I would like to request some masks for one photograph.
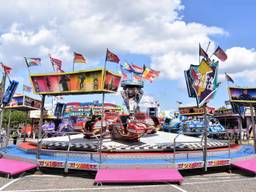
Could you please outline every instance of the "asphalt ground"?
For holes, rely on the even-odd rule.
[[[179,192],[241,192],[252,192],[256,191],[256,179],[255,175],[242,172],[238,170],[234,170],[230,173],[227,168],[225,169],[212,169],[206,174],[202,170],[186,171],[181,172],[184,177],[184,182],[180,185],[167,183],[149,184],[110,184],[99,186],[94,185],[94,181],[95,173],[91,172],[85,172],[73,171],[68,174],[64,174],[62,170],[50,169],[42,170],[42,173],[32,172],[13,178],[9,179],[1,175],[0,178],[0,191],[11,192],[73,192],[92,191],[115,192],[156,192],[160,191]]]

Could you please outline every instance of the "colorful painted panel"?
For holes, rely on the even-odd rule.
[[[21,95],[17,95],[13,97],[8,107],[9,108],[13,108],[18,109],[20,107],[31,107],[37,109],[39,109],[41,106],[41,101],[31,98],[27,96]]]
[[[84,94],[99,93],[105,92],[106,93],[116,92],[118,88],[120,82],[121,76],[110,72],[106,70],[106,74],[104,88],[103,90],[103,80],[102,82],[103,74],[103,69],[96,69],[94,70],[83,71],[66,73],[61,73],[43,74],[31,75],[31,79],[33,86],[34,91],[36,94],[47,95]]]
[[[243,88],[233,87],[229,87],[229,94],[231,102],[235,102],[248,103],[256,103],[256,88]]]
[[[120,83],[121,78],[119,77],[121,76],[117,75],[111,73],[107,71],[106,74],[104,86],[104,89],[109,90],[116,92]]]

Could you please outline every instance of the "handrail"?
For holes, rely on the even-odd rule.
[[[178,133],[175,137],[173,141],[174,141],[173,144],[174,145],[173,152],[173,161],[175,164],[176,160],[176,145],[178,142],[176,141],[177,139],[180,135],[185,135],[182,132],[180,133]],[[228,157],[231,158],[231,146],[230,137],[228,134],[228,140],[223,141],[228,144]],[[202,137],[200,142],[194,141],[192,141],[188,142],[190,141],[180,142],[181,143],[200,143],[202,146],[203,140],[204,142],[204,137]],[[224,132],[219,132],[215,133],[216,135],[220,134],[227,133],[226,131]],[[204,147],[203,149],[202,153],[204,151]],[[197,135],[199,133],[198,131]]]

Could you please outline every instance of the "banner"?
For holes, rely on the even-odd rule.
[[[228,89],[231,103],[233,102],[244,103],[256,103],[256,88],[247,88],[233,87],[229,87]]]
[[[19,83],[19,82],[12,80],[14,81],[11,81],[3,96],[2,103],[2,104],[6,105],[9,104],[16,90]]]
[[[40,109],[41,105],[41,101],[39,100],[37,100],[27,96],[20,94],[22,95],[14,95],[10,103],[7,107],[8,108],[14,108],[16,109],[20,107],[23,109],[26,109],[23,107],[26,107],[31,108],[31,107],[35,109]]]
[[[192,86],[193,82],[193,80],[190,74],[190,70],[185,70],[184,72],[186,84],[188,93],[188,96],[191,97],[195,98],[196,96],[196,94]],[[191,64],[191,66],[195,66],[193,65]]]
[[[104,85],[102,80],[103,76],[103,69],[97,69],[93,70],[81,71],[78,72],[60,73],[42,74],[30,75],[33,86],[34,93],[44,95],[54,95],[77,94],[81,94],[102,93],[102,92],[109,93],[116,92],[118,88],[121,78],[121,76],[110,72],[111,71],[106,71],[105,81]]]
[[[202,107],[198,108],[200,107],[194,106],[191,106],[187,107],[179,107],[179,111],[180,115],[187,116],[195,116],[204,115],[204,108]],[[214,114],[215,110],[216,109],[212,107],[208,107],[208,105],[206,108],[207,114],[212,115]]]
[[[217,89],[218,85],[217,78],[218,66],[218,62],[214,62],[208,63],[205,59],[201,59],[200,65],[191,65],[189,71],[189,77],[191,77],[191,81],[192,82],[188,81],[188,92],[191,87],[192,87],[195,93],[197,101],[198,106],[200,107],[202,106],[209,101],[214,94]],[[188,94],[192,94],[192,92]]]

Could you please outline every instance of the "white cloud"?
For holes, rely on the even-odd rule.
[[[191,63],[198,64],[198,43],[201,42],[202,46],[206,47],[212,35],[227,35],[224,29],[214,26],[208,26],[198,23],[187,23],[183,21],[181,12],[184,8],[180,0],[162,0],[157,3],[153,0],[140,0],[136,1],[124,0],[120,1],[114,0],[76,0],[72,1],[66,0],[57,0],[53,1],[49,0],[42,1],[24,0],[9,0],[4,2],[4,6],[0,6],[0,60],[14,68],[14,75],[18,75],[26,68],[22,57],[27,56],[41,57],[43,60],[43,64],[41,68],[31,70],[42,72],[42,68],[44,72],[52,70],[47,54],[50,53],[64,60],[64,70],[71,70],[72,66],[72,51],[84,53],[90,63],[97,63],[104,58],[106,47],[110,48],[118,53],[133,53],[145,55],[149,57],[151,61],[151,67],[161,70],[161,77],[175,80],[183,78],[183,70],[188,68]],[[221,72],[225,71],[233,74],[238,77],[242,74],[246,74],[246,70],[253,70],[253,62],[256,56],[255,50],[243,48],[235,47],[227,50],[228,57],[228,61],[221,65]],[[214,41],[210,47],[215,46]]]
[[[209,35],[222,34],[226,34],[223,30],[217,27],[210,27],[197,23],[186,23],[181,20],[182,15],[179,12],[184,8],[181,4],[181,0],[161,0],[158,4],[153,0],[139,0],[135,2],[128,0],[117,1],[115,0],[101,1],[103,0],[87,1],[78,0],[72,1],[65,0],[49,1],[41,1],[23,0],[17,1],[11,0],[5,2],[5,6],[0,7],[1,15],[0,49],[1,55],[0,59],[12,66],[20,64],[23,60],[23,56],[39,56],[46,60],[44,66],[50,70],[49,64],[47,56],[49,52],[61,58],[67,63],[72,63],[72,50],[83,52],[93,63],[104,57],[106,47],[112,48],[116,52],[144,54],[150,57],[152,61],[152,65],[158,68],[163,72],[163,76],[172,79],[180,78],[182,73],[179,74],[196,56],[198,41],[205,45],[209,40]],[[72,65],[66,65],[66,70],[70,70]],[[19,68],[15,68],[16,73],[23,69]]]

